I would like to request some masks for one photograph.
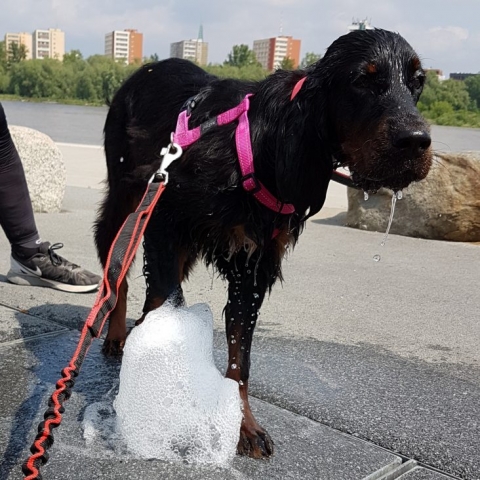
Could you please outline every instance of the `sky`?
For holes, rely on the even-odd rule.
[[[346,32],[353,20],[368,19],[374,27],[395,31],[403,35],[419,54],[425,68],[439,68],[448,76],[452,72],[480,72],[480,0],[239,0],[1,0],[0,39],[8,32],[32,32],[36,29],[60,28],[65,32],[66,50],[79,49],[85,57],[98,53],[103,54],[105,33],[133,27],[144,34],[144,57],[156,53],[161,59],[169,56],[170,43],[198,37],[199,25],[203,24],[203,38],[209,45],[209,63],[223,63],[234,45],[247,44],[252,48],[253,40],[278,36],[280,32],[301,40],[301,58],[308,52],[322,54],[335,39]]]

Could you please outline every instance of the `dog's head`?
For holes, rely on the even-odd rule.
[[[352,32],[341,37],[330,46],[322,60],[312,67],[312,75],[318,74],[327,94],[326,102],[328,135],[333,141],[335,158],[339,164],[349,167],[354,183],[368,192],[383,187],[399,190],[426,177],[432,162],[431,141],[428,125],[416,108],[425,80],[425,75],[418,56],[409,44],[398,34],[378,29]]]

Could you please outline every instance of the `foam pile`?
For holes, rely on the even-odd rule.
[[[119,392],[114,402],[117,418],[117,426],[129,451],[141,457],[202,464],[228,464],[235,455],[242,416],[237,382],[223,377],[214,364],[213,355],[213,316],[207,304],[198,304],[191,307],[174,307],[169,303],[149,313],[142,324],[134,328],[127,340],[121,367]]]

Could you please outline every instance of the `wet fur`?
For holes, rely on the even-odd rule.
[[[105,147],[108,171],[108,185],[95,227],[95,237],[100,259],[104,265],[111,244],[126,216],[135,209],[146,187],[147,180],[160,166],[160,150],[168,144],[182,105],[190,96],[199,95],[198,103],[192,112],[190,127],[194,126],[239,104],[247,93],[253,93],[249,118],[256,175],[279,200],[295,205],[296,214],[281,215],[266,208],[242,188],[234,138],[236,123],[211,129],[194,144],[169,168],[170,182],[159,203],[145,234],[145,274],[148,288],[143,314],[161,305],[172,293],[178,303],[182,303],[181,284],[199,258],[213,265],[228,282],[228,301],[224,310],[229,351],[227,376],[239,382],[245,412],[238,452],[256,457],[269,456],[273,451],[273,443],[265,430],[256,423],[248,404],[248,385],[251,341],[258,313],[267,292],[281,276],[281,263],[286,250],[295,245],[307,218],[321,210],[333,167],[339,165],[349,166],[358,185],[370,191],[385,186],[397,190],[427,175],[431,162],[429,129],[415,107],[426,78],[417,55],[400,35],[380,30],[353,32],[336,40],[321,60],[303,71],[277,71],[261,82],[250,82],[215,78],[187,60],[171,59],[143,66],[124,83],[112,101],[105,126]],[[126,337],[125,317],[127,281],[121,287],[117,308],[111,315],[105,350],[109,354],[119,354]],[[307,79],[294,101],[289,98],[296,82],[306,75]]]

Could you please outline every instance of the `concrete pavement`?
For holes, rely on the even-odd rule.
[[[253,345],[251,390],[254,410],[277,444],[276,454],[269,462],[238,458],[229,469],[184,466],[120,456],[106,443],[87,446],[82,436],[81,421],[85,407],[105,398],[118,377],[119,363],[102,358],[99,341],[92,347],[71,399],[67,402],[64,422],[56,432],[50,460],[43,470],[45,479],[131,478],[292,479],[442,479],[451,474],[459,478],[480,479],[480,340],[478,287],[480,247],[391,236],[380,252],[382,234],[348,229],[341,225],[346,205],[345,188],[332,183],[325,209],[309,222],[299,244],[285,264],[285,285],[277,285],[263,308]],[[79,328],[93,303],[95,295],[74,295],[46,289],[12,286],[0,275],[0,455],[0,479],[23,478],[18,467],[25,458],[54,382],[74,350]],[[97,148],[60,144],[66,160],[68,186],[62,214],[37,214],[40,232],[46,240],[65,242],[64,256],[98,272],[91,232],[99,186],[105,172],[103,153]],[[225,285],[201,266],[185,288],[188,303],[207,302],[215,315],[216,362],[223,371],[227,355],[221,313],[226,297]],[[128,317],[132,323],[143,305],[144,284],[139,261],[132,274]],[[1,236],[0,274],[8,271],[8,244]],[[377,263],[371,259],[379,251],[383,259]]]

